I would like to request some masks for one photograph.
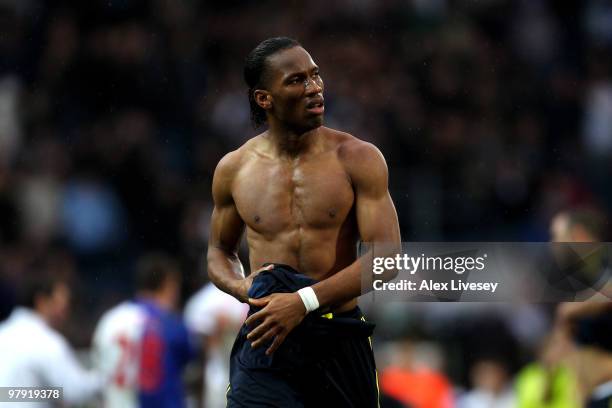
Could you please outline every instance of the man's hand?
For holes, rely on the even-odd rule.
[[[263,309],[252,315],[245,322],[248,327],[252,328],[246,338],[252,342],[252,348],[257,348],[273,339],[271,346],[267,349],[266,354],[269,355],[276,351],[283,342],[288,334],[301,322],[306,315],[306,309],[299,295],[296,292],[292,293],[277,293],[258,299],[249,299],[249,304],[256,307],[263,307]]]
[[[275,265],[271,264],[250,273],[249,276],[239,281],[239,299],[243,303],[248,303],[249,299],[248,292],[251,286],[254,279],[257,275],[263,271],[273,269]]]

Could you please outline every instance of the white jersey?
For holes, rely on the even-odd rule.
[[[240,327],[246,318],[249,307],[248,305],[240,302],[233,297],[220,290],[213,283],[208,283],[191,297],[185,305],[184,314],[185,323],[191,331],[199,334],[208,336],[213,335],[219,330],[220,323],[226,323],[233,327]]]
[[[229,360],[231,348],[235,337],[246,317],[249,307],[245,304],[241,303],[233,297],[221,291],[213,283],[209,283],[190,298],[185,307],[184,317],[187,327],[193,332],[204,336],[209,339],[213,338],[217,341],[208,342],[206,365],[204,369],[205,383],[204,407],[209,408],[220,408],[225,407],[227,403],[226,398],[227,388],[229,381]]]
[[[17,308],[5,322],[0,325],[0,387],[63,387],[63,401],[68,405],[84,403],[94,397],[100,389],[102,384],[99,377],[95,373],[85,370],[79,363],[73,351],[63,336],[52,328],[35,312],[26,308]],[[24,402],[14,403],[0,403],[0,407],[18,406],[22,408],[31,407],[41,408],[53,405],[41,402],[29,404]]]
[[[106,381],[106,387],[104,391],[104,407],[113,407],[138,408],[138,382],[140,343],[146,316],[142,308],[134,302],[126,301],[107,311],[101,318],[94,333],[93,342],[93,358],[94,364]]]

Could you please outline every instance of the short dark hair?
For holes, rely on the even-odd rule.
[[[135,283],[137,290],[155,292],[162,288],[168,279],[173,279],[178,280],[180,276],[180,268],[175,260],[164,254],[158,253],[154,253],[142,257],[138,262],[136,269]]]
[[[39,296],[50,297],[58,286],[62,284],[68,285],[68,281],[64,277],[45,271],[39,271],[29,270],[27,275],[20,286],[20,292],[18,298],[18,304],[33,310],[36,308],[36,303]]]
[[[275,37],[264,40],[249,53],[245,61],[244,72],[244,78],[248,88],[248,98],[250,106],[251,118],[252,123],[255,129],[266,122],[266,115],[265,110],[258,105],[255,100],[254,95],[255,90],[262,87],[265,76],[267,59],[270,56],[280,51],[292,48],[301,45],[298,41],[287,37]]]

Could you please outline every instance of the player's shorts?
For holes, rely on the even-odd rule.
[[[378,387],[375,363],[369,336],[375,326],[366,322],[359,308],[350,311],[323,317],[311,312],[288,336],[273,356],[265,356],[266,345],[253,350],[246,336],[249,330],[243,325],[232,350],[230,365],[230,384],[227,395],[228,407],[285,407],[289,408],[326,407],[342,408],[349,407],[378,408]],[[252,288],[255,292],[263,286],[277,285],[279,281],[290,286],[305,277],[287,266],[277,266],[263,277],[257,276]]]

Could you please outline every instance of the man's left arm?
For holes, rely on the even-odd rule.
[[[371,263],[372,257],[385,256],[393,256],[401,251],[401,240],[397,214],[388,189],[388,170],[383,156],[377,148],[369,143],[358,141],[349,148],[345,166],[352,182],[355,193],[356,214],[360,238],[362,242],[369,244],[370,250],[346,268],[326,279],[312,286],[321,307],[333,307],[359,296],[362,294],[362,272],[367,271],[372,271]],[[389,280],[395,276],[396,271],[388,271],[380,277],[384,280]]]
[[[401,243],[398,218],[388,190],[388,171],[384,158],[378,149],[371,144],[356,140],[339,153],[351,180],[355,194],[356,214],[360,237],[363,242],[374,243],[384,251],[376,256],[390,255],[401,251]],[[279,347],[291,330],[300,323],[306,314],[306,309],[298,292],[289,294],[275,294],[259,299],[249,299],[249,303],[262,309],[247,319],[246,324],[253,328],[247,337],[251,340],[253,347],[258,347],[274,339],[266,353],[271,354]],[[319,308],[333,307],[355,298],[362,294],[361,277],[363,271],[370,266],[370,261],[374,255],[369,252],[344,269],[312,286],[319,303]]]

